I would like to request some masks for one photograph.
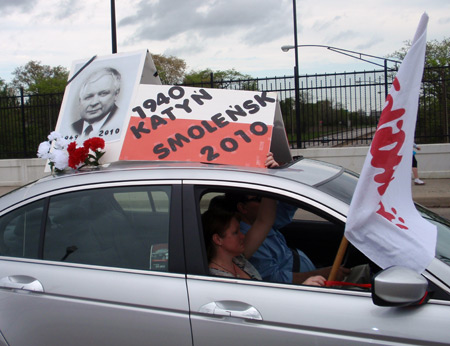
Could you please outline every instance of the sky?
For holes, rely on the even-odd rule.
[[[295,64],[295,51],[283,52],[281,46],[294,44],[293,0],[115,0],[115,4],[118,52],[130,52],[147,49],[152,53],[175,56],[184,60],[187,65],[187,71],[204,69],[221,70],[235,69],[242,73],[257,77],[292,76]],[[63,66],[70,69],[73,61],[112,54],[111,23],[111,0],[0,0],[0,77],[8,82],[12,79],[14,69],[32,60],[51,66]],[[441,41],[450,35],[450,0],[345,0],[296,0],[298,44],[331,46],[377,56],[383,57],[405,46],[405,41],[412,40],[421,16],[425,11],[429,16],[427,39]],[[298,49],[300,75],[319,73],[370,70],[378,67],[323,48],[302,47]]]

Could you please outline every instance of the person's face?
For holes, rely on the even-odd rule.
[[[114,105],[117,98],[117,92],[114,87],[114,81],[112,75],[105,75],[98,79],[87,84],[80,94],[81,118],[90,123],[92,123],[100,120],[109,113]]]
[[[237,256],[243,253],[245,249],[244,240],[245,236],[240,230],[240,226],[238,220],[234,217],[230,220],[230,224],[221,238],[221,247],[228,252],[234,256]]]
[[[253,223],[256,219],[258,212],[261,200],[261,198],[257,196],[251,195],[247,195],[246,198],[247,198],[245,202],[240,202],[241,204],[239,210],[244,220],[248,223],[253,224]]]

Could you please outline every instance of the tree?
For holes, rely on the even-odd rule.
[[[162,83],[163,84],[171,85],[181,83],[184,77],[186,68],[186,64],[184,60],[173,56],[167,56],[156,54],[151,54]]]
[[[26,93],[35,95],[39,94],[60,93],[64,92],[65,87],[67,83],[69,72],[65,67],[60,66],[52,67],[48,65],[42,65],[41,62],[32,60],[23,66],[17,67],[12,74],[14,75],[11,86],[17,89],[23,88]]]
[[[424,86],[424,94],[428,95],[437,99],[442,99],[444,90],[448,90],[448,67],[450,64],[450,38],[445,38],[440,42],[436,40],[428,41],[426,45],[425,64],[425,69],[423,78]],[[390,55],[391,56],[403,60],[407,53],[411,45],[411,41],[406,41],[404,47]],[[442,82],[427,83],[429,81],[438,81],[441,80]],[[447,81],[447,85],[446,86],[444,82]]]
[[[203,86],[211,86],[211,73],[213,77],[213,87],[225,89],[252,90],[258,90],[257,84],[252,76],[240,73],[234,69],[222,70],[218,70],[214,71],[208,68],[207,69],[196,71],[194,70],[185,75],[183,82],[184,85]]]
[[[1,78],[0,79],[0,97],[7,96],[7,85],[5,81]]]
[[[450,80],[449,76],[450,54],[450,38],[445,38],[441,41],[433,40],[426,43],[425,68],[422,83],[421,99],[418,117],[418,126],[416,126],[416,138],[425,137],[430,141],[434,140],[429,135],[433,131],[430,129],[440,129],[441,135],[448,135],[450,131],[448,120],[448,114],[450,111],[450,104],[448,101],[450,98]],[[394,52],[391,56],[401,59],[405,57],[411,45],[411,41],[406,41],[405,46],[398,51]],[[436,115],[431,117],[427,109],[437,109]],[[428,114],[425,120],[425,113]]]
[[[0,104],[0,108],[5,107],[12,107],[16,105],[17,101],[15,97],[16,96],[13,89],[2,78],[0,78],[0,97],[1,99]]]
[[[426,49],[425,64],[426,67],[440,67],[450,65],[450,38],[445,38],[440,42],[436,40],[428,41],[426,45]],[[405,46],[391,54],[388,56],[396,58],[400,60],[403,60],[411,46],[411,41],[405,41]]]

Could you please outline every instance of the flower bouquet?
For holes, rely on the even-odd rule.
[[[48,136],[48,141],[45,141],[39,144],[37,155],[40,158],[47,159],[52,172],[56,172],[56,173],[64,171],[68,166],[68,162],[69,156],[67,150],[68,141],[63,138],[62,135],[54,131]]]
[[[105,148],[105,143],[103,139],[98,137],[95,137],[88,139],[84,142],[82,147],[77,147],[77,142],[72,142],[68,145],[67,150],[69,154],[68,163],[69,167],[76,169],[80,169],[86,166],[92,166],[96,167],[99,166],[99,159],[103,156],[105,152],[100,150]],[[93,154],[89,153],[93,151]]]
[[[54,131],[48,137],[48,141],[45,141],[40,144],[38,149],[37,156],[48,160],[52,172],[58,173],[64,171],[67,167],[71,167],[73,169],[80,169],[86,166],[96,167],[100,165],[99,160],[104,154],[105,141],[101,138],[97,137],[90,138],[84,141],[83,146],[77,148],[77,144],[75,141],[70,143],[62,137],[62,135]]]

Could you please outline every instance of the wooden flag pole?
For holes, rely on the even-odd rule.
[[[343,236],[336,256],[329,276],[327,281],[335,281],[339,267],[341,266],[343,259],[344,256],[348,246],[348,242],[347,237]]]

